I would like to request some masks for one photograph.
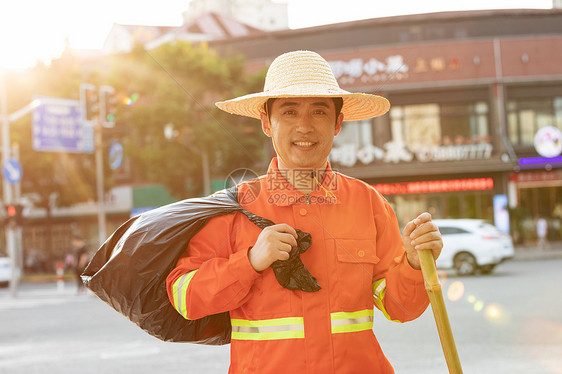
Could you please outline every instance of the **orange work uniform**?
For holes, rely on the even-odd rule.
[[[229,311],[232,325],[230,373],[339,373],[393,373],[392,367],[384,355],[373,332],[373,307],[380,309],[388,319],[404,322],[414,319],[423,313],[429,303],[420,271],[412,269],[407,261],[395,215],[388,203],[376,190],[363,182],[332,171],[329,166],[321,182],[324,187],[306,195],[295,189],[277,167],[277,160],[273,159],[266,176],[242,184],[238,187],[240,203],[248,211],[278,223],[284,223],[311,234],[313,244],[301,257],[302,262],[323,288],[311,293],[286,289],[280,286],[271,267],[259,273],[252,268],[248,258],[248,251],[255,243],[261,230],[240,213],[213,218],[191,240],[187,250],[167,278],[168,295],[175,308],[187,319],[197,319],[207,315]],[[311,180],[310,173],[300,181],[291,181],[297,184]]]

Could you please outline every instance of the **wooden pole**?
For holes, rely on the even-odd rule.
[[[435,261],[431,250],[423,250],[418,251],[422,273],[424,278],[425,287],[429,297],[441,344],[448,368],[450,374],[462,374],[462,369],[454,340],[445,305],[441,287],[435,265]]]

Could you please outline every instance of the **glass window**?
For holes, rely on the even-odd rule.
[[[536,133],[540,128],[548,126],[555,126],[562,130],[562,97],[555,97],[553,98],[547,98],[531,100],[525,99],[509,101],[507,105],[507,116],[509,137],[513,144],[523,146],[532,146],[534,142],[534,137]]]
[[[488,119],[488,104],[483,101],[472,103],[436,104],[411,105],[392,107],[390,115],[393,140],[405,143],[410,150],[415,152],[424,147],[486,143],[490,142]]]
[[[453,229],[454,228],[443,226],[439,226],[439,230],[442,235],[446,235],[450,234]]]
[[[406,106],[404,112],[405,117],[404,124],[404,139],[406,144],[411,151],[415,152],[424,147],[430,146],[438,146],[441,141],[441,131],[439,119],[439,108],[438,104],[425,104],[421,105],[414,105]]]
[[[469,233],[469,232],[463,229],[455,227],[449,227],[439,226],[439,231],[440,231],[442,235],[460,234],[464,234]]]
[[[521,143],[526,144],[533,144],[536,125],[535,120],[535,112],[532,110],[523,110],[519,112],[519,117],[520,121],[519,121],[521,129]]]
[[[361,121],[343,122],[341,131],[334,139],[334,146],[341,146],[345,144],[355,144],[358,148],[362,148],[365,146],[373,144],[372,127],[372,123],[370,119]]]
[[[488,128],[488,105],[484,102],[476,102],[478,103],[458,104],[451,105],[449,104],[442,105],[442,121],[443,145],[450,145],[450,139],[452,139],[452,143],[456,145],[468,144],[489,143],[490,139]]]
[[[562,97],[557,97],[555,98],[554,99],[554,108],[555,116],[554,123],[555,121],[555,126],[562,130]]]
[[[508,132],[509,138],[512,144],[518,144],[519,142],[519,136],[518,129],[519,127],[517,114],[513,112],[507,114],[507,118]]]

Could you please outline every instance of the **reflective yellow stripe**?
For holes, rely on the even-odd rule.
[[[268,340],[291,339],[295,339],[304,338],[304,321],[302,317],[288,317],[290,318],[285,318],[261,320],[255,320],[231,319],[232,331],[231,339],[242,340]]]
[[[191,280],[197,271],[196,270],[183,275],[177,279],[173,286],[173,292],[174,308],[187,320],[187,308],[186,295],[187,289]]]
[[[401,323],[401,321],[397,320],[393,320],[388,313],[385,308],[383,302],[385,296],[386,288],[386,282],[385,278],[381,278],[373,283],[373,288],[374,302],[377,307],[384,315],[388,320]]]
[[[331,329],[332,333],[342,333],[372,330],[374,313],[372,309],[353,312],[341,312],[331,313]]]

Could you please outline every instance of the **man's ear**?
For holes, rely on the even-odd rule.
[[[266,113],[262,112],[260,113],[260,117],[262,125],[262,130],[266,136],[271,137],[271,131],[269,121],[269,119]]]
[[[336,120],[335,128],[335,132],[334,136],[337,136],[341,130],[343,120],[344,116],[341,112]]]

